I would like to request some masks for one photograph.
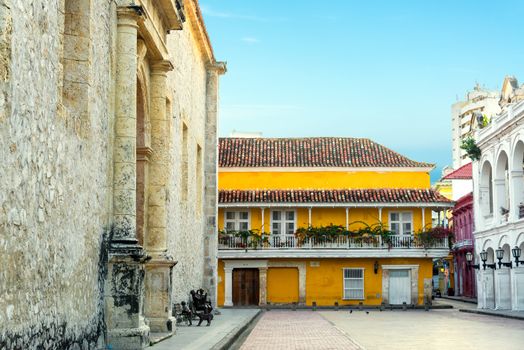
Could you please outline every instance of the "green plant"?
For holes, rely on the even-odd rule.
[[[460,148],[466,151],[467,155],[469,156],[471,160],[479,160],[481,155],[481,151],[479,147],[477,145],[475,141],[472,137],[467,137],[466,139],[462,140],[462,142]]]
[[[454,236],[452,231],[448,228],[440,226],[435,227],[425,228],[419,231],[415,234],[416,242],[422,245],[425,249],[429,248],[433,246],[440,240],[444,238],[447,238],[450,244],[452,241]]]
[[[266,245],[270,245],[269,234],[256,229],[251,230],[242,230],[238,231],[234,230],[219,230],[218,235],[219,241],[225,244],[231,240],[231,238],[238,237],[240,238],[240,242],[236,242],[237,247],[244,248],[250,247],[255,248],[260,247]]]

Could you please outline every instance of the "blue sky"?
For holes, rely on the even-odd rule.
[[[233,131],[259,131],[268,137],[344,136],[370,138],[416,160],[436,163],[439,168],[432,173],[432,179],[439,178],[441,167],[451,163],[451,145],[450,106],[477,82],[489,88],[500,89],[504,76],[514,75],[524,83],[524,54],[522,18],[524,2],[519,0],[491,1],[372,1],[335,0],[329,1],[295,0],[201,0],[200,4],[217,59],[228,61],[228,73],[221,78],[220,136],[227,136]]]

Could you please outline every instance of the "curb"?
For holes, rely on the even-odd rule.
[[[164,335],[160,337],[152,339],[150,339],[150,343],[149,346],[152,346],[161,342],[169,338],[171,338],[174,334],[175,333],[170,333],[165,335]]]
[[[291,305],[267,305],[257,307],[261,310],[271,311],[272,310],[294,310],[301,311],[305,310],[314,311],[337,311],[356,310],[360,310],[359,305],[344,305],[337,308],[333,306],[318,306],[314,307],[310,306],[298,305],[294,307]],[[445,309],[453,309],[453,306],[448,304],[434,304],[429,307],[430,310]],[[400,305],[387,305],[384,307],[384,311],[389,310],[402,310],[404,306]],[[362,305],[361,310],[367,310],[380,309],[381,305]],[[413,309],[422,310],[426,309],[424,305],[414,305],[416,306],[407,305],[407,310],[415,310]],[[239,307],[222,307],[225,309],[235,309]]]
[[[522,321],[524,321],[524,316],[520,316],[507,314],[488,312],[490,311],[485,311],[469,309],[459,309],[460,312],[476,314],[491,316],[499,317],[503,318],[514,319]]]
[[[454,301],[462,302],[477,305],[477,301],[476,300],[462,299],[455,298],[446,296],[442,296],[437,298],[444,299]]]
[[[253,315],[247,322],[242,325],[237,327],[230,332],[216,344],[210,350],[226,350],[230,348],[232,344],[236,341],[240,334],[241,334],[254,322],[259,318],[263,311],[261,309]]]

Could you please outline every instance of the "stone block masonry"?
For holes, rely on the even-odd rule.
[[[0,0],[0,210],[0,349],[101,349],[111,344],[114,349],[141,349],[148,345],[150,331],[174,331],[174,322],[170,315],[172,303],[187,299],[189,291],[204,286],[213,294],[213,285],[206,282],[205,276],[217,274],[206,270],[205,254],[216,259],[216,252],[204,249],[206,238],[214,229],[206,218],[216,212],[216,198],[204,191],[205,181],[216,184],[216,169],[207,162],[216,162],[216,121],[207,125],[206,118],[216,119],[217,77],[209,73],[216,64],[195,0],[159,2],[87,0]],[[183,122],[187,129],[186,144],[182,142]],[[182,187],[180,174],[185,172],[187,183]],[[183,147],[188,162],[180,162]],[[182,201],[181,188],[188,189]]]

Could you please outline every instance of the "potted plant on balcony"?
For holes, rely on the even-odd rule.
[[[420,245],[425,249],[431,248],[436,246],[436,243],[440,240],[444,238],[448,239],[448,246],[451,246],[452,241],[453,237],[453,232],[449,228],[441,226],[425,228],[415,234],[415,239],[416,243]]]

